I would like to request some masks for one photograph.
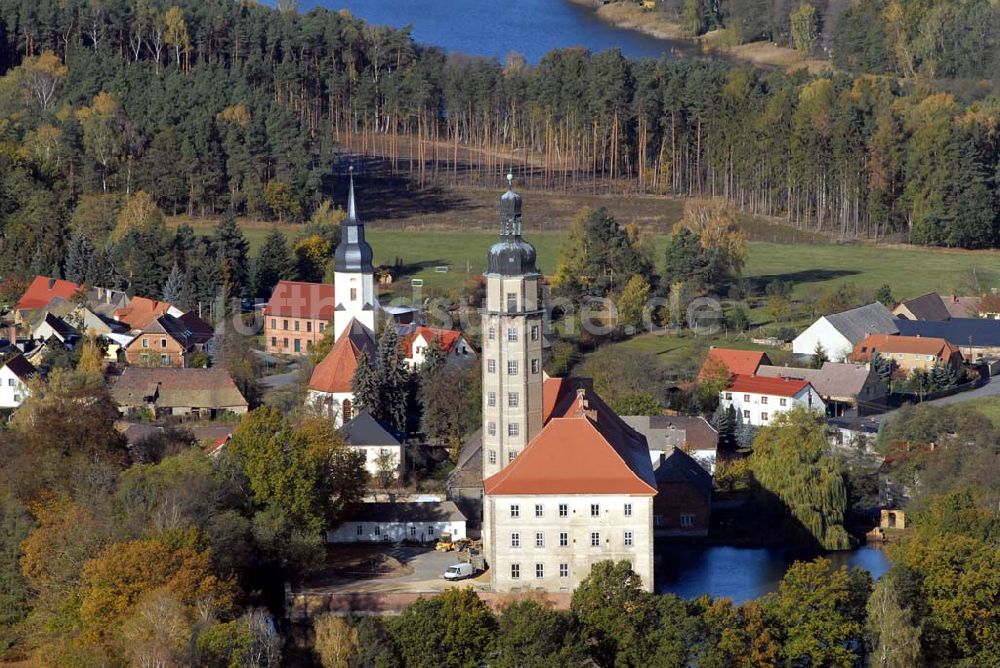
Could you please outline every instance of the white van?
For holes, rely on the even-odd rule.
[[[471,563],[460,563],[448,567],[443,574],[444,579],[449,580],[460,580],[466,578],[475,576],[475,570]]]

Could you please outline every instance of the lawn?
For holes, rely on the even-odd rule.
[[[994,425],[1000,428],[1000,397],[988,396],[955,403],[952,405],[967,407],[974,409],[989,418]]]

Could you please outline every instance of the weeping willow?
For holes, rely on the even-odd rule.
[[[779,415],[773,424],[761,430],[754,441],[751,469],[762,492],[771,494],[785,506],[788,532],[794,533],[798,528],[807,532],[826,550],[850,549],[851,541],[844,524],[847,502],[847,490],[839,459],[830,452],[822,421],[816,415],[801,409]]]

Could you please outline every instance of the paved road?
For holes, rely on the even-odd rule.
[[[396,577],[359,578],[352,580],[344,580],[338,583],[304,589],[304,593],[388,593],[439,592],[451,587],[460,586],[471,586],[476,589],[488,583],[488,574],[483,574],[478,577],[457,582],[450,582],[443,579],[442,574],[447,567],[460,562],[457,552],[442,553],[426,548],[403,546],[388,546],[385,552],[413,569],[413,573]]]
[[[991,379],[991,381],[985,385],[970,391],[960,393],[934,400],[923,402],[925,405],[940,406],[959,403],[982,397],[1000,396],[1000,379]],[[881,422],[886,422],[892,419],[899,410],[896,409],[874,417]]]
[[[293,370],[282,374],[277,374],[264,377],[259,380],[259,385],[265,389],[278,389],[289,385],[293,383],[297,380],[299,373],[298,367]]]

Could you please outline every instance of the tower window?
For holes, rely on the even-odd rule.
[[[513,423],[508,423],[508,436],[515,437],[519,435],[519,426],[517,422]]]
[[[535,548],[544,548],[544,532],[535,532]]]
[[[507,364],[508,375],[518,375],[518,360],[509,360]]]
[[[487,423],[487,429],[488,435],[492,436],[496,436],[496,423],[492,421]]]
[[[516,293],[510,292],[507,295],[507,311],[517,311],[517,297]]]
[[[510,518],[518,518],[520,515],[519,508],[519,504],[510,504]]]
[[[600,532],[591,532],[591,547],[600,547],[601,543],[600,542]]]
[[[350,288],[350,300],[353,301],[357,301],[357,289],[355,288]]]
[[[487,405],[492,407],[496,405],[496,393],[492,391],[487,394]]]
[[[530,332],[531,332],[530,336],[532,341],[537,341],[539,338],[539,325],[532,325]]]
[[[496,450],[491,449],[489,452],[489,463],[494,466],[497,462],[497,455]]]
[[[507,338],[508,342],[518,342],[518,331],[516,327],[509,327],[507,331]]]
[[[496,371],[496,362],[494,359],[491,359],[487,360],[487,369],[488,373],[495,373]]]
[[[495,327],[489,327],[487,331],[487,336],[488,340],[495,340],[496,336],[496,331]]]
[[[508,395],[508,407],[517,407],[519,403],[519,398],[518,393],[514,392],[510,392]]]
[[[540,369],[540,364],[538,359],[531,359],[531,374],[538,374]]]

